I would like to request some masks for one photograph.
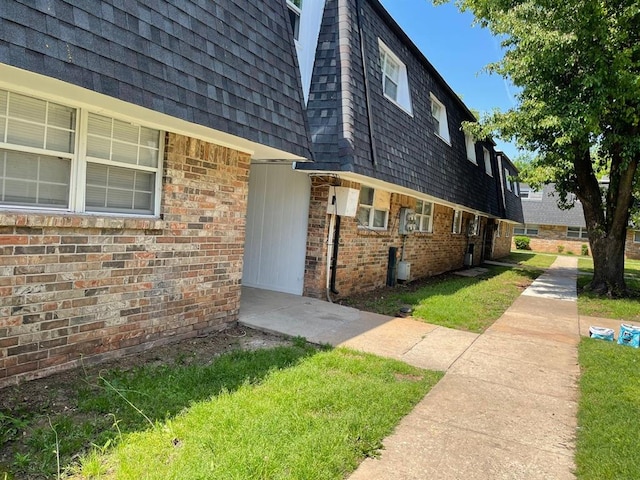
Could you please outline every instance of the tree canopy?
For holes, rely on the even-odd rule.
[[[570,191],[582,202],[595,264],[594,289],[612,294],[623,292],[624,241],[634,195],[638,190],[637,168],[640,153],[640,2],[632,0],[457,0],[457,6],[474,14],[476,21],[501,39],[505,52],[502,60],[488,66],[488,70],[508,78],[519,89],[516,106],[508,111],[496,111],[484,116],[480,124],[471,128],[478,137],[495,134],[505,139],[514,140],[519,147],[534,152],[536,157],[525,170],[525,179],[534,184],[554,183],[563,200]],[[599,181],[604,175],[609,184],[602,190]]]

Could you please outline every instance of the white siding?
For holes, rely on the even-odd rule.
[[[303,290],[309,203],[310,197],[310,181],[306,174],[294,171],[290,165],[256,164],[251,166],[249,188],[245,251],[242,283],[247,286],[301,295]]]

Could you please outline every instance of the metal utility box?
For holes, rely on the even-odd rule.
[[[415,211],[411,209],[402,207],[400,210],[399,235],[405,235],[410,234],[415,231],[416,227],[416,218]]]
[[[349,217],[355,217],[358,210],[359,190],[346,187],[331,186],[329,190],[329,195],[327,207],[327,213],[332,214]]]
[[[397,269],[397,279],[401,281],[406,281],[410,280],[410,272],[411,264],[408,262],[404,261],[400,261],[398,264]]]

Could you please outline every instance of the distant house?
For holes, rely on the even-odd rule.
[[[523,235],[529,237],[531,249],[535,251],[552,253],[569,252],[576,254],[581,254],[583,245],[589,245],[588,235],[581,202],[577,199],[572,209],[563,210],[558,207],[558,195],[553,184],[545,185],[541,191],[536,191],[526,184],[522,184],[520,190],[524,219],[524,223],[514,228],[514,235]],[[625,253],[628,258],[640,258],[640,232],[629,229],[627,235]]]

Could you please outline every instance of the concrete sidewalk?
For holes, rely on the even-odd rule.
[[[255,328],[296,336],[303,336],[313,342],[344,346],[402,360],[415,366],[447,372],[443,378],[383,442],[384,448],[379,459],[366,459],[349,480],[540,479],[573,479],[574,434],[576,429],[578,364],[576,347],[580,339],[576,297],[577,259],[559,256],[550,269],[536,280],[483,335],[458,331],[405,318],[390,318],[314,299],[243,287],[240,323]]]
[[[577,259],[569,257],[558,257],[552,267],[526,290],[491,328],[473,342],[450,367],[444,377],[400,424],[392,435],[384,440],[384,449],[380,458],[365,460],[349,480],[456,479],[573,479],[577,400],[579,326],[576,298]]]

